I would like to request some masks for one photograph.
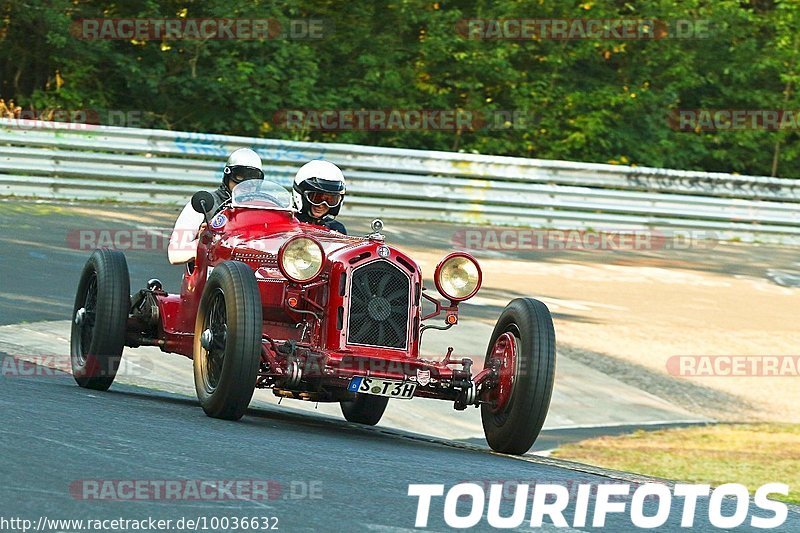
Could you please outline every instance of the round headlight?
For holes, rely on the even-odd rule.
[[[470,298],[476,294],[481,284],[482,274],[476,261],[470,255],[457,253],[448,256],[437,266],[434,277],[437,288],[441,294],[452,301],[461,301]]]
[[[308,281],[316,277],[320,272],[323,266],[324,254],[321,246],[316,240],[306,237],[295,237],[286,242],[281,248],[279,252],[279,266],[283,275],[289,279],[298,282],[303,282]]]

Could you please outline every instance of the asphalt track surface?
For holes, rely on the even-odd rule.
[[[413,531],[418,498],[407,496],[409,483],[441,483],[447,488],[462,482],[554,483],[573,487],[579,483],[643,483],[646,478],[536,457],[517,458],[498,455],[468,444],[448,442],[380,428],[364,428],[341,420],[263,407],[251,409],[242,421],[234,423],[207,418],[193,398],[117,384],[106,394],[78,388],[70,376],[0,377],[0,518],[98,519],[189,518],[277,517],[280,531]],[[99,226],[88,216],[26,218],[22,212],[1,210],[0,297],[0,324],[45,320],[62,320],[71,313],[74,287],[88,252],[65,247],[65,231]],[[174,480],[213,482],[217,480],[267,480],[281,488],[267,500],[178,501],[170,500],[115,501],[84,499],[69,488],[83,480]],[[162,277],[168,290],[175,290],[181,269],[167,264],[162,251],[139,254],[130,264],[132,290],[151,277]],[[606,531],[632,531],[629,514],[609,514]],[[448,530],[442,515],[442,497],[431,506],[429,529]],[[709,524],[706,501],[699,501],[694,530],[717,531]],[[677,497],[668,522],[659,531],[682,531]],[[786,523],[776,531],[800,531],[800,513],[793,507]],[[722,514],[733,515],[734,502],[725,501]],[[655,514],[653,502],[647,502],[645,514]],[[459,514],[467,514],[466,502],[461,501]],[[489,530],[484,517],[477,529]],[[572,524],[572,503],[565,514]],[[770,516],[755,509],[750,515]],[[313,487],[314,497],[309,497],[308,487]]]
[[[417,498],[407,496],[409,483],[442,483],[448,488],[460,482],[552,483],[572,487],[579,483],[642,483],[645,478],[608,472],[601,476],[580,465],[531,457],[520,459],[394,431],[362,427],[342,421],[264,408],[250,411],[239,423],[208,419],[193,399],[115,384],[109,392],[101,393],[78,388],[69,375],[50,377],[0,377],[0,403],[2,415],[0,447],[2,516],[37,519],[159,519],[243,517],[277,517],[280,531],[413,531]],[[181,480],[185,481],[266,480],[277,489],[267,498],[255,500],[186,501],[164,500],[117,501],[86,499],[78,488],[83,480]],[[448,530],[443,518],[442,497],[431,504],[429,530]],[[628,514],[610,514],[605,531],[627,531],[633,529]],[[712,531],[705,502],[699,500],[694,531]],[[658,531],[680,531],[680,509],[675,502],[668,523]],[[793,510],[784,526],[773,531],[798,531],[800,515]],[[735,503],[726,500],[722,513],[732,516]],[[572,503],[564,514],[571,525],[574,507]],[[646,503],[645,514],[655,514],[655,503]],[[464,501],[458,511],[465,516],[470,511]],[[769,516],[765,511],[753,510],[750,515]],[[501,508],[510,514],[511,501]],[[489,529],[484,519],[477,528]]]

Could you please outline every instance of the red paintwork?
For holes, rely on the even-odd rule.
[[[351,376],[363,375],[415,381],[417,370],[430,370],[432,380],[446,381],[462,377],[451,366],[462,365],[462,360],[426,361],[419,358],[422,291],[422,273],[412,258],[389,246],[389,256],[380,259],[378,249],[384,242],[363,237],[345,236],[327,229],[298,222],[291,212],[237,207],[223,210],[228,222],[219,229],[207,228],[200,236],[196,263],[191,271],[188,266],[184,274],[180,295],[155,292],[161,316],[157,339],[145,339],[139,343],[129,340],[129,345],[152,344],[160,346],[163,351],[179,353],[192,359],[196,314],[210,268],[228,260],[243,261],[253,268],[259,286],[263,312],[263,331],[265,338],[262,360],[271,365],[259,375],[258,386],[279,388],[285,373],[285,356],[275,348],[290,340],[296,341],[299,348],[297,353],[305,362],[303,390],[313,381],[313,387],[344,390]],[[411,301],[406,349],[397,349],[347,345],[349,284],[353,268],[374,260],[387,260],[410,277]],[[325,263],[318,277],[306,283],[295,282],[284,277],[277,265],[280,248],[287,241],[301,235],[309,236],[319,243],[325,254]],[[442,386],[418,387],[416,395],[452,399],[458,391]],[[457,304],[452,301],[449,307],[440,306],[425,319],[438,315],[443,311],[457,322]],[[342,328],[337,325],[340,306],[344,309]],[[296,308],[288,307],[288,297],[298,298]],[[321,318],[317,321],[311,314],[297,311],[312,311]],[[489,373],[482,372],[480,380],[489,378]],[[415,297],[418,284],[420,297]]]

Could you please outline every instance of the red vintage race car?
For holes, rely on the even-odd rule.
[[[156,279],[131,297],[127,262],[122,252],[104,249],[94,251],[85,266],[77,289],[71,338],[71,356],[73,375],[80,386],[106,391],[114,380],[124,347],[155,346],[193,359],[196,393],[205,412],[212,417],[233,420],[242,418],[256,388],[271,388],[278,397],[320,402],[338,402],[347,421],[373,425],[379,422],[389,399],[433,398],[451,401],[457,410],[480,406],[484,433],[491,449],[519,455],[528,451],[541,431],[549,406],[555,373],[555,333],[548,308],[536,299],[522,298],[511,301],[497,320],[481,370],[475,370],[471,359],[453,357],[452,348],[438,361],[420,357],[420,341],[426,329],[448,329],[458,323],[459,303],[476,295],[483,277],[476,259],[459,251],[447,255],[434,270],[434,283],[444,302],[426,293],[420,268],[408,255],[385,243],[380,220],[372,223],[373,234],[362,237],[346,236],[327,229],[298,222],[291,211],[289,192],[273,182],[252,179],[236,186],[229,201],[212,214],[213,198],[204,190],[194,195],[191,205],[209,221],[199,237],[196,260],[187,265],[179,294],[168,294]]]

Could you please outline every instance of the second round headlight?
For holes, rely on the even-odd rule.
[[[322,268],[324,260],[324,254],[321,246],[316,240],[306,237],[296,237],[286,242],[281,249],[279,255],[279,259],[280,269],[285,276],[291,280],[301,282],[308,281],[316,277],[320,272]]]
[[[437,287],[443,296],[455,301],[461,301],[472,297],[480,287],[481,279],[481,275],[480,270],[477,264],[472,258],[465,255],[455,255],[445,259],[438,267],[435,276]]]

